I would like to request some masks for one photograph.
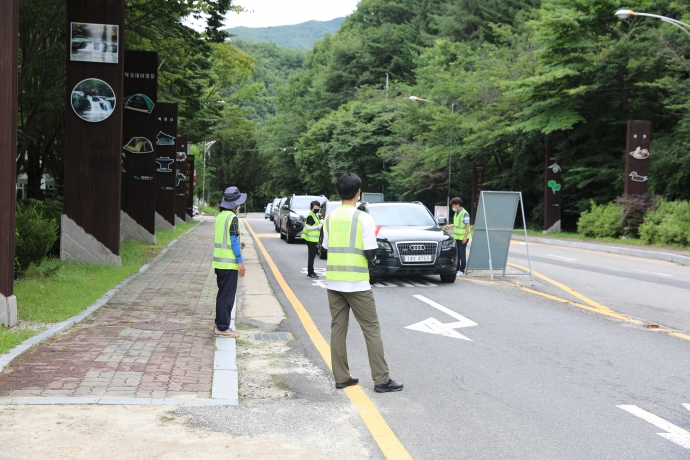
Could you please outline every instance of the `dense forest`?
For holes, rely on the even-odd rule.
[[[419,200],[430,206],[446,202],[447,192],[469,200],[472,164],[485,166],[485,189],[523,191],[531,224],[541,226],[543,203],[543,153],[546,145],[558,152],[563,172],[563,225],[573,230],[581,213],[594,203],[606,204],[622,194],[626,122],[631,119],[653,120],[650,191],[669,200],[690,199],[690,90],[689,38],[680,29],[651,18],[617,19],[613,13],[623,6],[689,20],[689,4],[659,0],[623,4],[608,0],[363,0],[335,33],[320,39],[308,53],[267,44],[231,39],[219,28],[226,13],[242,10],[227,0],[176,2],[160,0],[126,0],[125,48],[159,51],[161,62],[159,100],[180,104],[181,131],[188,134],[198,156],[203,140],[215,140],[206,167],[211,202],[217,201],[223,187],[233,184],[250,193],[249,208],[259,209],[276,195],[307,192],[334,195],[334,179],[346,169],[363,176],[365,191],[384,191],[388,200]],[[19,172],[29,174],[28,196],[41,198],[40,181],[44,172],[51,175],[61,193],[63,137],[65,46],[65,4],[41,0],[20,0],[20,55]],[[184,24],[186,16],[210,14],[208,29],[200,34]],[[412,102],[413,95],[432,102]]]
[[[232,39],[255,42],[267,42],[274,43],[283,48],[307,51],[311,49],[316,41],[322,38],[327,34],[332,34],[336,32],[345,18],[337,18],[327,21],[309,21],[299,24],[268,27],[246,27],[242,26],[225,29],[223,30],[231,35]]]

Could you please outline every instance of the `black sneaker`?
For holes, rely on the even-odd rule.
[[[359,382],[358,378],[352,377],[348,381],[341,383],[336,383],[335,386],[338,389],[342,389],[348,387],[348,386],[357,385]]]
[[[399,382],[394,381],[390,379],[384,384],[375,385],[375,391],[379,393],[398,391],[401,391],[403,388],[403,384]]]
[[[317,279],[320,277],[314,273],[313,274],[309,274],[308,273],[307,278],[312,279]]]

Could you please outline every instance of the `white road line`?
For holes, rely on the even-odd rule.
[[[636,416],[665,431],[665,433],[656,433],[659,435],[687,449],[690,449],[690,432],[683,429],[657,416],[634,405],[618,405],[618,407]],[[687,409],[689,405],[684,404]]]
[[[648,271],[636,269],[633,271],[636,271],[644,273],[652,274],[661,276],[672,277],[673,275],[662,273]]]
[[[477,326],[477,323],[463,316],[458,313],[431,300],[421,295],[414,295],[414,297],[441,311],[458,320],[458,322],[454,323],[446,324],[453,328],[459,328]]]
[[[554,255],[550,254],[546,254],[547,256],[556,258],[563,259],[571,261],[575,261],[578,260],[578,259],[561,256]]]
[[[687,409],[690,411],[690,404],[686,403],[683,403],[683,404],[686,408]]]

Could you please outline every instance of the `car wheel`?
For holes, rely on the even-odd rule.
[[[295,242],[296,237],[295,235],[291,235],[288,230],[286,233],[286,242],[289,244],[294,244]]]
[[[441,281],[441,282],[446,283],[453,283],[455,282],[457,278],[455,273],[451,274],[444,274],[440,275]]]
[[[283,234],[282,229],[281,227],[279,230],[280,238],[282,239],[286,239],[286,236]]]
[[[274,221],[274,226],[275,232],[279,232],[280,231],[276,221]]]

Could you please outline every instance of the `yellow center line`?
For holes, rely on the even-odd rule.
[[[374,404],[359,385],[347,387],[344,391],[355,407],[386,458],[393,459],[412,459],[410,455],[389,426]],[[273,274],[284,293],[292,305],[314,345],[328,366],[332,371],[331,360],[331,352],[330,347],[320,332],[307,311],[287,283],[260,240],[260,235],[256,234],[246,219],[244,221],[271,269]]]
[[[626,316],[615,311],[592,300],[569,287],[542,274],[532,270],[533,275],[544,280],[553,285],[561,289],[586,303],[586,305],[564,299],[534,290],[518,285],[514,285],[525,291],[561,302],[566,303],[600,314],[638,325],[644,324],[643,322]],[[673,336],[687,340],[690,340],[690,335],[661,328],[655,329],[647,329],[651,331],[663,332]],[[507,265],[529,272],[528,268],[512,263]]]

